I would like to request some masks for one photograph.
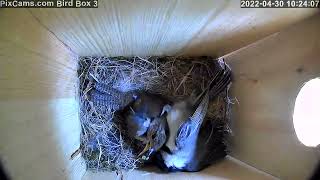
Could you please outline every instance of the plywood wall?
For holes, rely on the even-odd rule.
[[[320,30],[320,14],[310,19],[294,25],[287,29],[249,46],[226,56],[227,61],[233,69],[235,79],[232,95],[240,102],[234,105],[233,120],[234,137],[233,138],[233,155],[237,158],[257,168],[282,179],[306,179],[311,173],[319,159],[320,154],[316,152],[314,148],[309,148],[300,143],[295,133],[293,125],[292,116],[294,107],[295,99],[300,89],[306,81],[316,77],[320,77],[320,38],[319,34]]]
[[[84,172],[84,166],[79,159],[70,160],[70,156],[79,146],[80,125],[78,115],[78,105],[76,100],[77,78],[76,70],[77,64],[75,57],[79,55],[104,55],[108,56],[149,55],[171,55],[180,53],[219,55],[232,51],[305,18],[315,13],[318,10],[304,9],[259,10],[249,9],[239,9],[238,1],[210,0],[197,1],[189,0],[139,0],[135,1],[127,0],[100,0],[99,9],[0,9],[0,16],[0,132],[0,156],[13,179],[79,179]]]
[[[77,54],[82,56],[91,55],[122,56],[141,55],[139,56],[158,55],[193,54],[194,55],[224,55],[229,52],[236,50],[255,41],[273,33],[293,23],[301,20],[315,13],[318,9],[240,9],[240,1],[228,0],[204,0],[200,1],[188,0],[100,0],[98,9],[35,9],[31,10],[32,15],[45,27],[54,34]]]
[[[74,99],[62,98],[49,100],[20,100],[0,101],[0,124],[1,128],[0,135],[0,159],[11,178],[15,180],[41,180],[80,179],[85,172],[85,165],[82,159],[78,156],[70,160],[71,155],[79,148],[80,140],[80,128],[78,114],[78,104]]]
[[[78,116],[78,104],[75,97],[77,84],[76,71],[77,63],[73,55],[64,44],[60,41],[49,31],[41,26],[38,21],[31,16],[30,12],[24,9],[0,9],[0,16],[0,112],[0,160],[4,165],[11,178],[17,180],[24,180],[28,179],[39,180],[50,179],[54,180],[59,179],[80,179],[85,171],[85,166],[79,156],[70,161],[71,154],[79,147],[80,122]]]
[[[0,25],[1,29],[0,36],[0,99],[18,99],[22,98],[37,99],[49,99],[61,97],[73,97],[75,93],[77,61],[72,54],[63,43],[56,38],[52,33],[39,24],[37,20],[33,18],[29,11],[22,9],[4,9],[0,11]]]
[[[155,180],[153,179],[160,180],[186,180],[184,179],[191,180],[257,180],[255,179],[264,180],[272,180],[277,179],[267,174],[257,170],[251,167],[249,167],[238,161],[233,158],[227,157],[225,160],[218,163],[199,172],[195,173],[183,173],[181,172],[166,174],[159,172],[159,169],[153,168],[146,170],[137,170],[122,174],[124,179]],[[83,180],[97,180],[114,179],[118,178],[115,172],[103,172],[97,173],[88,171],[84,176]],[[152,170],[152,172],[149,171]]]

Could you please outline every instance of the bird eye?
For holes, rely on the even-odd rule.
[[[156,138],[156,134],[153,134],[152,137],[152,139],[155,139]]]
[[[162,147],[162,150],[169,154],[172,154],[171,150],[165,145]]]

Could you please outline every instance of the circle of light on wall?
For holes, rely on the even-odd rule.
[[[315,147],[320,144],[320,78],[316,78],[309,81],[302,87],[296,99],[293,116],[293,122],[296,134],[298,138],[304,145],[308,146]]]

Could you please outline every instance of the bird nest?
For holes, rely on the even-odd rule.
[[[146,58],[136,57],[80,57],[78,74],[80,82],[80,119],[82,127],[81,140],[81,152],[88,169],[113,171],[116,170],[128,170],[142,167],[145,161],[137,156],[143,148],[135,140],[128,136],[123,119],[119,115],[115,109],[121,109],[126,102],[123,99],[125,94],[132,91],[145,91],[155,94],[159,94],[173,102],[190,96],[196,90],[204,90],[213,78],[215,69],[220,67],[218,61],[210,57],[150,57]],[[228,87],[211,102],[208,108],[207,116],[211,119],[219,120],[223,124],[225,132],[228,133],[229,107],[230,101],[228,97]],[[113,94],[115,98],[105,98],[99,95],[99,92]]]

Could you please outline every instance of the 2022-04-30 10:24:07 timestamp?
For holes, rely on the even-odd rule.
[[[320,4],[320,0],[240,0],[240,7],[243,8],[319,8]]]

